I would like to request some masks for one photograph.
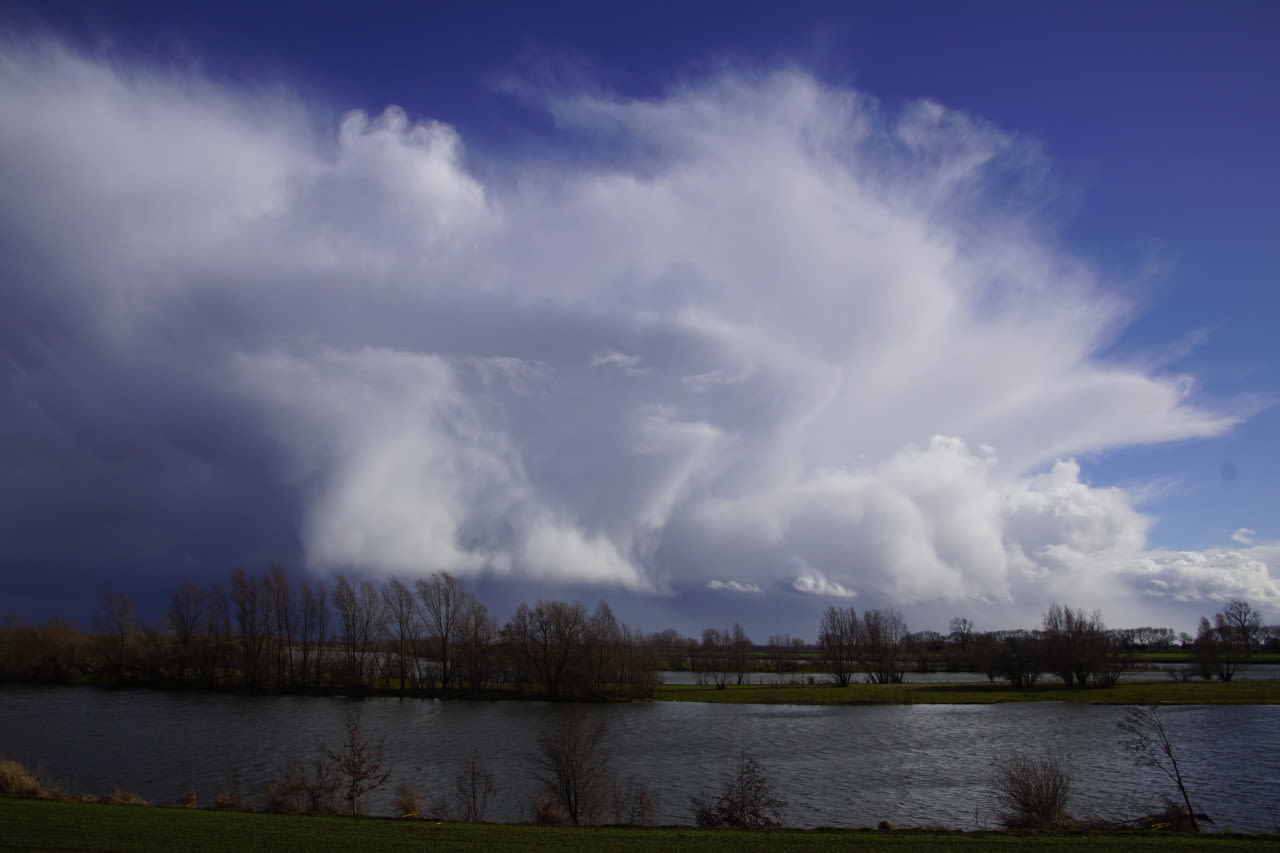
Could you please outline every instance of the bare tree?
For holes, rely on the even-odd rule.
[[[1193,653],[1202,675],[1207,679],[1215,675],[1224,682],[1230,681],[1243,670],[1261,633],[1261,615],[1245,601],[1237,600],[1229,603],[1222,612],[1215,614],[1212,623],[1201,617],[1198,633],[1193,645]]]
[[[434,653],[438,660],[442,693],[447,694],[456,667],[455,650],[462,638],[465,619],[472,600],[459,579],[447,572],[436,572],[427,578],[419,579],[415,586],[418,598],[422,604],[428,638],[434,646]]]
[[[338,613],[341,636],[343,678],[349,687],[359,689],[365,686],[369,675],[371,655],[382,638],[385,623],[382,599],[376,587],[366,579],[352,585],[343,575],[338,575],[333,596],[334,606]]]
[[[465,762],[455,775],[455,798],[458,808],[459,818],[465,822],[476,823],[484,821],[489,799],[496,791],[494,777],[480,759],[473,757]]]
[[[975,633],[973,621],[965,617],[955,617],[950,620],[949,627],[949,640],[963,652],[967,651],[969,644]]]
[[[730,663],[730,670],[736,673],[736,683],[741,686],[745,681],[747,672],[751,669],[751,653],[754,645],[739,622],[735,622],[728,635],[728,648]]]
[[[496,622],[484,604],[473,598],[463,615],[461,641],[457,656],[460,676],[472,691],[479,691],[489,679],[493,667],[494,641],[498,634],[498,628]]]
[[[573,696],[582,691],[589,616],[583,604],[539,600],[533,608],[521,603],[502,634],[516,655],[521,669],[533,679],[544,696],[554,700]]]
[[[362,717],[359,711],[351,711],[346,716],[344,723],[345,736],[343,746],[337,751],[322,744],[321,751],[334,765],[345,786],[344,796],[352,816],[361,812],[361,797],[384,786],[391,774],[391,769],[385,766],[384,739],[374,744],[364,731]]]
[[[575,825],[596,823],[608,807],[608,795],[613,777],[604,743],[606,728],[602,720],[590,718],[580,706],[571,706],[558,710],[544,725],[538,738],[539,752],[534,759],[540,772],[538,779],[551,801],[567,819]]]
[[[713,796],[704,790],[701,796],[691,797],[691,806],[696,824],[707,827],[765,828],[779,826],[787,802],[775,795],[772,782],[758,761],[743,749],[738,755],[721,792]]]
[[[116,678],[124,678],[132,668],[134,653],[134,642],[138,629],[134,614],[134,602],[128,594],[117,592],[111,592],[106,595],[103,606],[94,616],[94,622],[102,649],[105,668]]]
[[[1138,765],[1158,768],[1175,783],[1185,807],[1185,813],[1191,829],[1198,832],[1197,815],[1192,805],[1172,743],[1159,715],[1157,705],[1148,707],[1134,706],[1128,709],[1124,720],[1116,724],[1127,736],[1120,742],[1134,757]]]
[[[197,644],[204,627],[205,594],[203,588],[187,579],[171,596],[166,618],[171,634],[176,657],[175,664],[177,681],[183,682],[187,680],[189,670],[193,667]]]
[[[852,679],[858,660],[858,640],[860,625],[855,608],[850,607],[844,608],[828,607],[820,622],[818,639],[824,661],[830,669],[838,686],[847,687]]]
[[[1037,758],[1024,753],[1016,752],[997,761],[994,780],[995,796],[1000,809],[999,819],[1006,828],[1021,829],[1063,827],[1071,823],[1066,811],[1071,792],[1070,776],[1056,755],[1047,752]]]
[[[881,684],[900,683],[904,680],[907,657],[907,641],[910,631],[898,610],[864,610],[860,632],[863,668],[869,683]]]
[[[389,630],[391,665],[388,670],[394,674],[400,695],[404,697],[412,679],[416,682],[421,637],[419,628],[421,619],[413,592],[398,579],[393,578],[382,592]]]
[[[1098,684],[1113,684],[1118,672],[1108,665],[1112,657],[1112,645],[1099,611],[1086,615],[1083,610],[1061,605],[1054,602],[1044,615],[1042,633],[1046,666],[1063,681],[1067,687],[1086,687],[1091,678]]]

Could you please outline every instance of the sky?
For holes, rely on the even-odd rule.
[[[128,592],[151,619],[183,580],[210,583],[278,561],[299,577],[405,578],[453,571],[504,620],[521,600],[604,600],[633,627],[694,632],[739,621],[757,641],[777,632],[812,639],[825,607],[898,608],[914,630],[943,630],[954,615],[985,629],[1034,626],[1051,601],[1101,612],[1108,625],[1183,629],[1239,598],[1280,622],[1280,349],[1274,333],[1280,260],[1280,7],[1273,3],[423,3],[53,3],[0,5],[0,615],[89,619],[108,591]]]

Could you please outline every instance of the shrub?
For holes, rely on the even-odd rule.
[[[743,750],[738,756],[721,793],[712,798],[705,790],[702,797],[691,797],[691,806],[697,826],[712,827],[765,828],[779,826],[786,801],[774,795],[773,784],[758,761]]]
[[[117,786],[113,786],[101,800],[102,803],[110,805],[139,806],[149,806],[150,802],[136,795]]]
[[[281,779],[269,781],[264,784],[261,795],[263,811],[288,814],[302,814],[308,810],[307,784],[306,775],[300,763],[295,759],[290,763]]]
[[[394,803],[394,807],[398,815],[403,818],[422,818],[425,810],[425,803],[421,794],[413,785],[407,782],[401,782],[396,789]]]
[[[220,786],[215,795],[213,808],[221,810],[248,812],[253,810],[252,804],[245,792],[237,769],[232,768],[232,787]]]
[[[1047,753],[1037,758],[1023,753],[1014,753],[997,762],[994,782],[995,796],[1000,808],[999,820],[1006,828],[1019,829],[1065,827],[1072,822],[1065,811],[1070,797],[1070,777],[1055,754]]]
[[[178,797],[171,803],[166,805],[176,808],[193,809],[198,808],[197,796],[193,787],[189,784],[185,784],[182,788]]]
[[[19,797],[40,797],[45,795],[45,791],[36,775],[17,761],[5,758],[0,758],[0,796]]]

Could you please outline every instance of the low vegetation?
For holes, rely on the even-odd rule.
[[[1071,796],[1071,778],[1058,757],[1048,752],[1037,756],[1016,752],[1000,758],[995,767],[994,786],[999,822],[1007,829],[1069,829],[1074,823],[1066,810]]]

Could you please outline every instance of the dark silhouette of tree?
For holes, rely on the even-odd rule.
[[[570,706],[556,711],[542,728],[538,738],[539,751],[535,757],[539,781],[553,803],[568,821],[576,825],[596,823],[606,811],[613,778],[608,755],[604,743],[607,731],[602,720],[590,718],[582,707]]]
[[[1260,614],[1245,601],[1237,600],[1229,603],[1222,612],[1214,614],[1212,623],[1207,619],[1201,618],[1198,633],[1192,647],[1193,655],[1203,677],[1208,678],[1216,675],[1221,681],[1228,682],[1245,669],[1254,647],[1258,642],[1262,630]]]
[[[752,658],[753,644],[740,623],[736,621],[728,633],[729,670],[736,674],[736,684],[741,685],[745,683],[747,673],[752,670]]]
[[[1118,677],[1119,669],[1113,665],[1112,643],[1098,610],[1088,615],[1082,610],[1060,605],[1054,602],[1044,615],[1042,632],[1045,666],[1069,687],[1087,687],[1090,681],[1102,686],[1113,684]]]
[[[343,682],[348,688],[363,689],[370,680],[374,653],[383,636],[385,621],[381,596],[374,585],[365,579],[354,585],[343,576],[338,575],[332,599],[339,618],[342,673]]]
[[[411,590],[398,579],[392,579],[382,592],[388,627],[390,664],[388,670],[395,678],[399,694],[403,697],[411,686],[418,686],[417,675],[421,642],[421,616],[416,598]]]
[[[457,666],[455,650],[462,640],[463,624],[473,599],[459,579],[447,572],[437,572],[427,578],[418,580],[415,586],[418,598],[422,605],[428,640],[432,646],[432,653],[438,662],[442,694],[447,694]]]
[[[879,684],[900,683],[904,680],[907,658],[907,640],[910,632],[900,613],[894,610],[869,609],[862,614],[860,641],[862,664],[868,683]]]
[[[128,679],[133,673],[135,658],[135,640],[139,631],[135,618],[135,607],[131,597],[122,592],[111,592],[106,595],[103,606],[94,616],[94,625],[97,631],[101,657],[102,669],[114,679]]]
[[[861,626],[854,608],[850,607],[844,608],[828,607],[820,622],[818,639],[823,661],[830,670],[838,686],[845,687],[849,685],[859,661],[859,637]]]

